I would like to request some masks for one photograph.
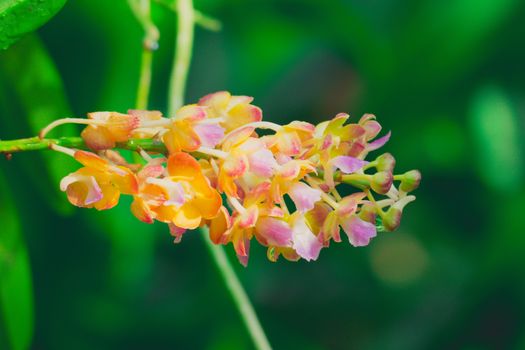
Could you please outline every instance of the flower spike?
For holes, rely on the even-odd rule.
[[[87,125],[82,134],[85,144],[93,152],[75,150],[52,144],[51,148],[74,157],[84,167],[62,179],[60,186],[73,205],[103,210],[116,206],[121,195],[133,195],[131,211],[139,220],[151,224],[157,221],[166,224],[175,242],[180,242],[185,232],[204,225],[209,227],[210,238],[214,244],[232,244],[241,264],[248,265],[251,242],[254,238],[267,249],[267,257],[274,262],[281,256],[292,261],[303,259],[309,261],[318,259],[321,250],[332,242],[341,242],[341,230],[353,247],[367,246],[380,230],[392,231],[399,227],[404,207],[416,198],[409,194],[419,186],[422,176],[417,169],[395,175],[395,158],[388,152],[367,161],[368,154],[381,148],[390,138],[390,132],[380,136],[382,128],[374,115],[366,113],[355,123],[348,114],[340,113],[330,120],[315,125],[305,122],[295,121],[283,126],[262,120],[262,110],[252,104],[253,98],[222,91],[204,96],[195,104],[183,106],[170,118],[163,117],[159,111],[130,110],[125,114],[114,112],[88,113],[88,119],[68,118],[54,122],[43,130],[42,136],[55,127],[68,122]],[[148,139],[156,142],[156,149],[141,148],[137,150],[144,162],[130,163],[116,149],[124,144]]]

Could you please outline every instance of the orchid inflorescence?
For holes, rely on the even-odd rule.
[[[262,110],[251,104],[253,97],[235,96],[223,91],[202,97],[198,103],[184,106],[168,119],[158,111],[130,110],[125,114],[114,112],[96,112],[88,114],[88,119],[68,118],[56,121],[40,132],[42,138],[54,127],[66,123],[88,124],[81,134],[86,146],[92,151],[76,150],[52,143],[51,148],[74,157],[83,167],[63,178],[60,187],[73,205],[104,210],[116,206],[122,193],[133,196],[131,211],[139,220],[150,224],[156,221],[167,223],[176,243],[180,241],[185,231],[207,225],[211,240],[216,244],[232,243],[240,263],[247,265],[251,240],[255,237],[259,243],[267,247],[267,257],[274,262],[281,255],[290,260],[316,260],[322,248],[341,241],[341,227],[353,246],[367,246],[378,230],[393,231],[399,226],[403,208],[416,197],[407,194],[417,188],[421,177],[419,172],[414,170],[398,175],[393,174],[396,159],[387,152],[370,161],[365,160],[368,153],[378,149],[388,141],[390,133],[378,138],[381,128],[374,115],[364,114],[357,123],[347,123],[350,115],[342,113],[315,126],[307,122],[295,121],[283,126],[262,120]],[[140,161],[130,162],[116,150],[121,142],[151,138],[163,149],[139,149]],[[264,135],[258,135],[257,130],[264,130]]]

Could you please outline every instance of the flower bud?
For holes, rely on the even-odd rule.
[[[371,202],[367,202],[362,205],[358,215],[362,220],[375,224],[376,220],[377,210],[376,206],[372,203]]]
[[[411,170],[402,175],[402,178],[401,183],[399,187],[400,190],[405,192],[409,192],[413,191],[418,188],[421,180],[421,173],[417,170]]]
[[[402,210],[399,209],[392,206],[383,216],[382,219],[382,224],[386,231],[390,232],[395,230],[399,227],[401,220],[402,214]]]
[[[381,172],[381,171],[385,171],[392,172],[394,169],[396,162],[395,158],[389,153],[385,153],[378,157],[375,162],[376,164],[376,169]]]
[[[415,196],[406,196],[401,199],[394,204],[390,207],[386,214],[382,215],[382,224],[386,231],[392,231],[396,230],[399,226],[401,221],[402,213],[405,206],[409,203],[415,200]]]
[[[383,171],[379,172],[375,173],[377,174],[372,175],[370,183],[371,188],[376,192],[380,194],[386,194],[390,189],[392,185],[393,179],[392,173],[387,171]]]

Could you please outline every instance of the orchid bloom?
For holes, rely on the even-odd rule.
[[[113,165],[108,161],[92,153],[83,151],[75,151],[74,158],[84,166],[84,167],[70,174],[63,178],[60,184],[61,191],[65,191],[70,202],[74,205],[80,207],[95,208],[99,210],[109,209],[115,206],[118,202],[120,194],[135,194],[138,190],[138,183],[135,174],[126,167]]]
[[[232,197],[239,198],[238,185],[242,187],[253,186],[273,176],[275,170],[278,164],[271,151],[267,149],[263,139],[251,137],[254,128],[246,127],[238,130],[228,135],[222,145],[221,150],[228,155],[220,163],[219,179],[219,189]]]
[[[138,193],[133,197],[132,210],[136,217],[147,223],[151,223],[155,220],[171,224],[180,229],[195,229],[200,225],[203,219],[211,219],[217,216],[222,204],[222,200],[218,192],[212,188],[202,173],[199,163],[191,156],[181,151],[170,155],[167,161],[167,175],[163,177],[164,169],[158,164],[153,163],[145,167],[140,175],[141,182]]]
[[[89,125],[82,131],[81,135],[89,148],[96,150],[111,149],[115,147],[117,142],[125,142],[131,137],[132,131],[140,125],[140,120],[137,116],[115,112],[96,112],[92,113],[88,113],[88,119],[92,120],[94,123]]]
[[[170,153],[183,151],[190,152],[197,151],[202,146],[212,148],[216,146],[222,139],[224,135],[224,129],[219,124],[218,120],[209,119],[206,108],[196,105],[188,105],[182,107],[176,114],[167,132],[163,136],[163,140]]]
[[[211,118],[219,118],[222,127],[228,132],[253,122],[257,122],[262,120],[262,112],[260,108],[251,104],[254,98],[247,96],[232,96],[228,91],[222,91],[210,94],[203,97],[199,100],[198,105],[207,107],[207,110]]]
[[[355,214],[360,202],[366,195],[365,193],[359,192],[342,199],[338,204],[337,208],[327,214],[322,231],[324,235],[323,238],[326,243],[332,238],[337,242],[340,242],[339,227],[342,227],[344,232],[347,234],[350,244],[356,247],[368,245],[371,239],[376,236],[376,229],[375,224],[365,221]]]

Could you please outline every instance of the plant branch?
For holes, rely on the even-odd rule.
[[[38,137],[31,137],[33,138],[28,138],[4,141],[0,141],[0,153],[9,154],[26,151],[36,151],[50,149],[50,146],[54,144],[63,147],[79,149],[88,149],[85,143],[81,137],[64,137],[52,139],[50,138],[41,139]],[[160,140],[148,139],[131,139],[126,142],[117,143],[116,148],[120,149],[124,149],[132,151],[137,151],[144,150],[149,152],[162,153],[166,153],[167,151],[165,145]]]
[[[201,12],[195,9],[194,10],[194,20],[195,24],[200,26],[205,29],[212,31],[220,31],[222,28],[222,24],[219,20]],[[158,4],[176,13],[177,11],[176,1],[162,0],[155,0]]]

